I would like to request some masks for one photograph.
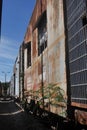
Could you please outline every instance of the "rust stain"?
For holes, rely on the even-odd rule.
[[[34,10],[32,14],[32,16],[30,22],[32,24],[32,28],[34,28],[36,23],[37,23],[37,21],[42,14],[46,9],[47,2],[46,1],[48,0],[37,0],[36,3]]]
[[[72,102],[72,104],[70,105],[82,108],[86,108],[87,110],[87,104],[78,103]]]
[[[41,62],[38,62],[38,75],[42,74],[41,73]]]
[[[33,60],[36,56],[37,50],[36,47],[36,42],[37,44],[36,40],[37,42],[36,35],[37,31],[35,30],[34,29],[32,36],[32,44],[33,42],[32,47],[32,54]]]
[[[35,7],[30,20],[26,33],[25,32],[24,42],[27,43],[32,40],[32,33],[33,29],[35,29],[37,23],[39,18],[43,13],[46,9],[47,1],[48,0],[37,0],[36,3]],[[33,32],[33,40],[35,45],[33,46],[36,46],[36,34],[37,33]],[[33,49],[33,56],[37,55],[36,54],[36,47],[33,47],[34,51]],[[35,50],[35,54],[34,52]]]
[[[53,22],[53,28],[56,29],[58,25],[58,20],[59,20],[59,11],[58,11],[59,10],[59,0],[55,0],[55,1],[53,0],[53,18],[55,22]],[[55,2],[56,1],[56,2]]]
[[[87,125],[87,112],[78,110],[75,110],[75,120],[81,124],[86,125]],[[72,104],[71,105],[76,107],[83,108],[87,109],[87,104],[84,104],[72,102]]]
[[[31,41],[32,33],[32,26],[30,24],[29,27],[28,27],[24,38],[24,42],[27,43],[30,41]]]
[[[83,125],[87,125],[87,112],[78,110],[75,110],[75,117],[76,121]]]
[[[32,62],[32,64],[28,72],[28,69],[26,69],[25,78],[25,85],[28,87],[29,82],[30,84],[29,80],[32,80],[31,88],[34,90],[39,89],[41,87],[42,75],[41,67],[43,67],[43,84],[53,83],[57,82],[61,86],[66,86],[65,83],[65,79],[63,79],[67,77],[62,77],[60,71],[61,68],[59,67],[61,66],[63,62],[60,62],[60,59],[62,59],[60,55],[60,49],[62,52],[64,44],[62,39],[66,38],[64,36],[64,32],[60,32],[62,33],[51,40],[53,41],[50,40],[50,45],[48,42],[48,47],[46,49],[43,53],[43,66],[41,63],[41,56],[38,56],[38,35],[38,31],[35,27],[37,23],[40,19],[44,11],[46,11],[47,5],[47,0],[37,0],[32,16],[25,36],[25,41],[31,40]],[[58,31],[56,28],[58,25],[58,15],[57,10],[59,8],[55,6],[58,6],[58,1],[56,0],[48,0],[51,5],[50,10],[52,6],[52,10],[53,8],[52,16],[53,24],[55,29]],[[60,47],[60,44],[63,44],[63,46]],[[54,1],[56,1],[57,5],[56,5]],[[50,33],[47,35],[50,35],[51,31],[50,29]],[[61,73],[64,74],[65,72]],[[51,12],[50,15],[51,17]],[[56,25],[55,23],[56,20]],[[60,79],[61,76],[61,81]],[[53,16],[54,14],[54,18]],[[63,71],[65,71],[64,69]]]

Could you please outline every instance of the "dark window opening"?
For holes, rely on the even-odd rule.
[[[38,55],[39,55],[44,51],[47,46],[47,21],[46,12],[42,14],[42,18],[41,18],[39,23],[38,26]]]
[[[83,26],[87,25],[87,17],[85,15],[82,19]]]
[[[27,48],[27,69],[30,65],[31,67],[31,42],[29,42]]]

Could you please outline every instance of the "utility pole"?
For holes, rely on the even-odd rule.
[[[5,77],[5,81],[4,85],[5,83],[4,90],[4,95],[5,93],[5,89],[6,91],[6,95],[7,93],[6,83],[7,81],[6,80],[7,76],[8,75],[6,74],[11,72],[6,72],[2,71],[3,74],[4,72]]]

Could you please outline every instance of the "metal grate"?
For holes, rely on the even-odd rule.
[[[87,14],[86,0],[66,0],[67,12],[67,23],[68,37],[69,55],[69,59],[70,73],[71,91],[71,100],[75,102],[82,103],[83,103],[87,104],[87,19],[86,14]]]

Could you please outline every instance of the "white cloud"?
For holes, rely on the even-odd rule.
[[[17,41],[12,40],[4,37],[1,38],[0,51],[0,57],[3,58],[15,60],[18,53],[19,46]]]
[[[7,78],[10,79],[12,71],[13,71],[13,69],[14,63],[18,54],[20,44],[18,42],[8,38],[4,37],[2,37],[0,43],[0,81],[4,81],[4,74],[3,76],[2,71],[6,72],[10,71],[8,72],[11,72],[11,73],[7,75]]]
[[[12,65],[12,63],[6,63],[0,62],[0,66],[6,66],[11,67]]]
[[[15,59],[15,56],[12,54],[8,52],[8,53],[7,55],[4,51],[4,53],[1,53],[0,56],[2,58],[13,60]]]
[[[12,39],[2,36],[1,39],[1,44],[3,44],[8,45],[13,47],[14,46],[15,47],[19,45],[18,41],[16,41]]]

